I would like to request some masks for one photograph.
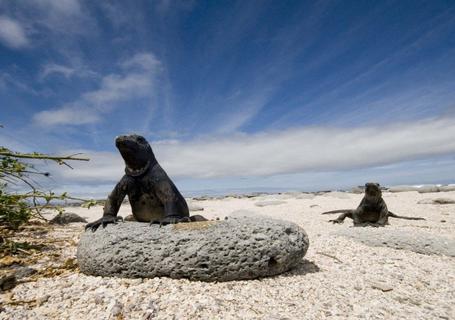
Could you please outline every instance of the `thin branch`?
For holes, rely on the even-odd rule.
[[[342,263],[342,261],[338,258],[335,256],[322,252],[319,251],[315,253],[323,255],[330,258],[331,258],[340,263]]]
[[[58,162],[64,160],[90,161],[89,160],[88,158],[84,158],[74,157],[74,155],[77,155],[81,153],[78,153],[73,155],[67,156],[50,156],[43,154],[36,154],[24,153],[24,154],[5,151],[0,151],[0,156],[5,156],[10,157],[21,158],[32,159],[51,160],[56,161]]]

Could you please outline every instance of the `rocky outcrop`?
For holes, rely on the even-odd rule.
[[[226,220],[183,223],[161,227],[144,223],[132,222],[119,223],[115,225],[108,225],[105,229],[101,228],[95,232],[87,231],[82,234],[77,253],[78,263],[82,272],[91,275],[125,277],[155,277],[164,276],[174,278],[188,278],[192,280],[213,281],[224,281],[242,279],[251,279],[279,274],[287,271],[299,264],[308,249],[309,243],[308,237],[303,229],[294,223],[264,218],[230,218]]]

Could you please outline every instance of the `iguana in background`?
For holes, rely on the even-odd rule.
[[[382,193],[380,189],[380,185],[377,183],[365,183],[365,195],[357,209],[346,209],[324,212],[321,214],[326,214],[343,213],[337,219],[329,220],[330,222],[337,223],[343,223],[346,217],[353,219],[354,225],[359,226],[371,225],[372,226],[384,226],[388,224],[388,217],[411,220],[425,220],[424,218],[399,216],[389,211],[385,202],[382,197]]]

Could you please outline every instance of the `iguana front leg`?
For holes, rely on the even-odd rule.
[[[118,212],[123,201],[127,193],[127,178],[124,177],[115,187],[111,193],[106,201],[104,208],[104,212],[102,218],[95,221],[86,225],[85,230],[90,229],[94,232],[98,229],[101,224],[103,228],[110,224],[115,224],[119,221],[123,221],[122,217],[117,217]]]
[[[362,217],[363,213],[363,208],[364,207],[360,206],[355,210],[353,212],[352,217],[354,225],[355,226],[362,226],[364,221],[363,221],[361,217]]]
[[[386,204],[383,200],[380,206],[380,213],[379,218],[376,224],[378,225],[376,226],[386,226],[384,225],[388,224],[388,209]]]
[[[191,222],[190,218],[186,216],[181,212],[179,212],[179,208],[177,206],[178,199],[176,198],[175,193],[172,189],[172,185],[166,180],[164,180],[157,183],[156,194],[158,198],[164,206],[164,210],[165,216],[160,220],[156,220],[151,222],[151,224],[159,224],[161,225],[174,224],[182,222]]]
[[[191,222],[190,218],[189,217],[185,217],[177,213],[175,206],[175,202],[168,202],[164,204],[165,214],[166,214],[164,218],[158,221],[159,220],[152,221],[151,224],[158,224],[162,225],[173,224],[184,222]]]

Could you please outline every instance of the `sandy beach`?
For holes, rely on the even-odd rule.
[[[201,207],[205,210],[196,212],[212,219],[243,215],[272,217],[292,221],[305,229],[310,239],[310,247],[300,266],[290,272],[274,277],[254,280],[217,283],[195,282],[165,278],[143,279],[124,279],[87,276],[74,269],[53,276],[37,277],[32,281],[18,284],[13,290],[1,294],[3,312],[0,313],[0,319],[327,319],[453,319],[455,315],[455,257],[438,254],[423,254],[407,250],[397,250],[386,245],[378,247],[364,244],[343,234],[353,233],[357,229],[382,234],[386,243],[389,231],[414,235],[416,239],[423,236],[436,239],[455,240],[455,204],[417,204],[439,198],[455,199],[455,192],[423,193],[411,192],[383,193],[390,210],[398,214],[424,217],[427,221],[414,221],[391,219],[391,225],[384,228],[353,228],[350,220],[339,226],[327,222],[332,216],[319,214],[324,211],[342,208],[354,208],[362,198],[361,194],[331,192],[319,195],[300,193],[290,193],[244,198],[225,197],[221,199],[187,200],[193,208]],[[75,258],[77,242],[84,225],[77,223],[72,225],[54,227],[45,237],[57,239],[54,249],[58,254],[39,260],[34,267],[38,269],[60,264]],[[74,212],[92,222],[102,215],[102,206],[88,208],[68,207],[67,212]],[[122,205],[120,215],[125,216],[130,212],[129,205]]]

